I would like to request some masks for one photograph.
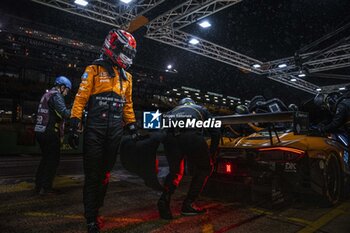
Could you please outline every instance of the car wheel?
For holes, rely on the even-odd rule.
[[[331,153],[326,160],[323,174],[324,182],[324,188],[323,195],[324,203],[328,206],[330,206],[336,204],[340,200],[342,192],[343,182],[342,172],[340,166],[338,158],[335,153]]]

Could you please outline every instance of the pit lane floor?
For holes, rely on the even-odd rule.
[[[105,202],[105,207],[100,211],[106,221],[106,225],[102,232],[152,232],[156,233],[187,232],[221,233],[228,232],[301,232],[305,233],[314,232],[327,232],[346,233],[350,232],[350,201],[344,201],[333,208],[321,208],[316,203],[298,202],[279,209],[264,209],[244,200],[227,201],[226,197],[202,195],[198,204],[208,209],[208,214],[191,217],[181,217],[180,212],[181,204],[189,183],[188,176],[184,179],[173,198],[172,207],[175,217],[172,221],[161,220],[156,209],[156,203],[160,194],[144,186],[142,180],[123,170],[117,165],[112,174],[112,179]],[[32,194],[33,182],[32,175],[37,167],[38,157],[0,158],[0,232],[4,233],[55,232],[86,232],[83,215],[82,196],[82,188],[83,180],[81,162],[81,157],[62,157],[59,171],[54,186],[62,191],[61,195],[40,197]],[[166,174],[166,167],[160,171]],[[243,191],[235,190],[236,194]],[[245,194],[239,196],[249,195]]]

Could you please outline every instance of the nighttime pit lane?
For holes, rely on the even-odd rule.
[[[209,210],[207,214],[191,217],[183,217],[180,213],[181,204],[190,181],[186,176],[173,198],[172,205],[174,220],[170,221],[160,219],[155,205],[161,193],[146,187],[138,177],[122,169],[118,162],[112,173],[110,186],[102,212],[106,223],[102,232],[201,232],[207,233],[212,232],[218,233],[231,232],[304,232],[330,232],[343,233],[350,232],[350,224],[348,220],[350,216],[350,200],[344,200],[338,205],[331,208],[322,207],[314,200],[307,199],[291,201],[287,204],[271,208],[251,201],[249,191],[245,188],[240,187],[227,190],[216,186],[216,190],[206,190],[197,203]],[[61,190],[59,195],[39,196],[33,194],[33,174],[39,162],[39,158],[30,156],[2,157],[0,161],[1,166],[0,175],[0,224],[2,233],[55,232],[86,232],[86,227],[83,215],[82,194],[83,179],[82,170],[82,158],[78,156],[70,156],[66,155],[61,158],[60,167],[55,182],[55,187]],[[160,176],[166,174],[167,170],[164,158],[160,155]]]

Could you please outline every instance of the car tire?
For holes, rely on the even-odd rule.
[[[325,166],[323,172],[323,176],[324,184],[322,200],[323,204],[328,207],[337,204],[342,196],[343,182],[343,173],[342,173],[338,157],[335,153],[331,153],[327,158],[325,161]]]

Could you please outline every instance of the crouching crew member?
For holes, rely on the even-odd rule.
[[[188,128],[184,129],[177,128],[167,129],[167,134],[164,140],[164,147],[169,166],[169,173],[166,178],[163,192],[158,202],[158,208],[161,219],[171,219],[173,218],[170,207],[170,202],[171,196],[174,192],[182,178],[184,171],[184,157],[194,166],[194,172],[187,196],[183,203],[181,211],[182,215],[195,215],[205,213],[207,210],[196,207],[194,203],[205,185],[208,178],[212,171],[211,155],[212,156],[216,153],[220,138],[220,129],[211,128],[207,129],[211,137],[211,144],[209,149],[203,134],[203,129]],[[184,117],[203,121],[211,118],[211,116],[207,109],[201,106],[195,104],[193,100],[189,98],[184,98],[179,103],[179,105],[165,115],[170,117],[174,116],[176,118],[180,116],[186,116]]]
[[[326,110],[330,111],[333,117],[331,121],[327,124],[323,124],[319,125],[319,131],[326,133],[334,133],[342,127],[343,127],[349,136],[350,130],[350,90],[348,92],[342,95],[339,93],[331,93],[327,95],[322,94],[318,94],[314,99],[314,103],[319,106]]]
[[[123,30],[117,30],[113,29],[108,34],[104,42],[100,59],[94,61],[91,65],[87,67],[82,77],[81,83],[73,105],[71,116],[72,134],[77,136],[76,132],[79,127],[85,105],[87,104],[88,114],[86,124],[84,128],[84,146],[83,144],[84,155],[83,159],[84,167],[85,180],[83,192],[83,199],[86,219],[89,233],[95,233],[99,231],[103,224],[99,215],[99,210],[103,205],[104,200],[108,185],[111,171],[115,163],[118,149],[122,137],[124,122],[129,129],[133,137],[137,137],[136,121],[133,109],[132,94],[132,75],[125,71],[131,65],[136,53],[136,41],[131,34]],[[77,142],[73,139],[71,143]]]
[[[346,137],[345,140],[341,140],[347,148],[348,154],[350,151],[349,138],[350,140],[350,90],[342,95],[339,92],[331,93],[327,95],[323,94],[319,94],[315,97],[314,102],[317,106],[321,107],[323,110],[327,110],[331,113],[332,117],[330,121],[327,121],[327,124],[321,123],[318,126],[318,131],[322,133],[332,133],[338,137],[342,135]],[[349,161],[346,161],[348,166],[347,165],[346,169],[350,169],[350,165]]]
[[[61,139],[64,135],[64,127],[65,119],[69,118],[71,111],[66,108],[64,98],[72,87],[72,85],[69,79],[63,76],[58,76],[55,81],[55,86],[44,94],[41,99],[38,110],[37,120],[34,131],[36,132],[36,138],[39,143],[42,154],[42,157],[36,173],[35,186],[35,191],[41,195],[58,193],[56,192],[58,191],[52,188],[53,181],[59,164]]]

